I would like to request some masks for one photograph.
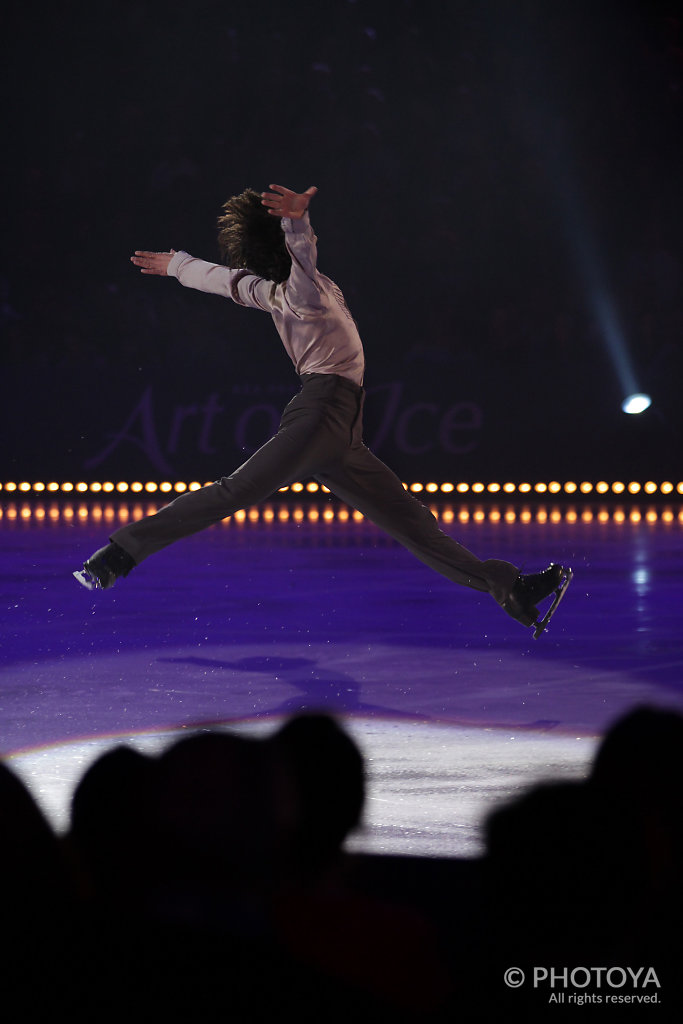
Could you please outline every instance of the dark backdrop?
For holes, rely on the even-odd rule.
[[[4,220],[2,266],[2,478],[214,477],[233,468],[270,433],[297,380],[266,315],[181,289],[174,281],[140,277],[127,259],[135,248],[180,248],[216,260],[215,221],[225,198],[248,185],[261,189],[272,181],[320,190],[312,208],[321,268],[339,282],[362,331],[368,362],[367,441],[406,479],[680,477],[681,413],[683,102],[683,27],[677,2],[590,0],[340,0],[250,4],[211,0],[160,3],[135,0],[66,0],[53,6],[13,1],[4,16]],[[653,396],[653,408],[639,418],[620,412],[623,385],[614,362],[617,349],[627,354],[634,382]]]

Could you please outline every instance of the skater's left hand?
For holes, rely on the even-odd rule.
[[[262,193],[262,204],[267,207],[270,214],[279,217],[287,217],[293,219],[300,219],[308,208],[310,201],[317,192],[317,188],[313,186],[309,187],[305,192],[298,194],[283,186],[272,184],[269,187],[271,191]]]
[[[131,262],[140,268],[143,274],[165,276],[167,275],[168,266],[176,250],[171,250],[167,252],[136,251],[131,258]]]

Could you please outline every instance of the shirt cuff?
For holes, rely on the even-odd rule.
[[[291,218],[285,217],[281,218],[282,227],[285,234],[302,234],[309,230],[310,224],[308,210],[306,210],[301,218]]]
[[[184,260],[189,257],[188,253],[182,250],[176,252],[172,257],[167,268],[167,275],[177,278],[180,267]]]

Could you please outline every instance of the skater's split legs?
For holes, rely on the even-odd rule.
[[[481,559],[441,530],[433,513],[403,486],[401,479],[365,446],[362,439],[363,389],[336,375],[312,374],[302,376],[302,388],[284,410],[278,433],[229,476],[201,488],[181,495],[156,513],[125,526],[111,535],[112,546],[96,553],[76,576],[85,586],[105,589],[149,556],[180,539],[200,531],[245,508],[257,505],[285,485],[313,476],[341,500],[357,510],[433,570],[457,584],[491,595],[506,612],[525,626],[540,624],[537,602],[554,593],[556,598],[551,615],[572,576],[559,565],[525,577],[513,563],[499,559]],[[130,560],[122,566],[122,557]]]

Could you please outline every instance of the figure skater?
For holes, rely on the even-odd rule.
[[[207,262],[180,251],[158,252],[138,251],[130,258],[143,274],[175,277],[183,286],[229,298],[238,304],[269,313],[300,380],[301,389],[285,408],[277,433],[233,473],[199,489],[182,494],[159,511],[114,531],[108,544],[94,553],[74,575],[87,589],[108,589],[145,559],[170,544],[264,500],[282,487],[310,476],[391,536],[428,566],[458,584],[490,595],[507,613],[538,636],[544,630],[571,580],[571,570],[554,562],[544,571],[523,575],[512,563],[497,559],[481,560],[441,530],[434,516],[362,442],[364,352],[357,328],[338,286],[317,269],[317,240],[310,225],[308,208],[317,188],[298,193],[277,184],[262,193],[249,189],[227,201],[218,220],[218,243],[225,266]],[[536,604],[553,595],[552,604],[542,619]]]

